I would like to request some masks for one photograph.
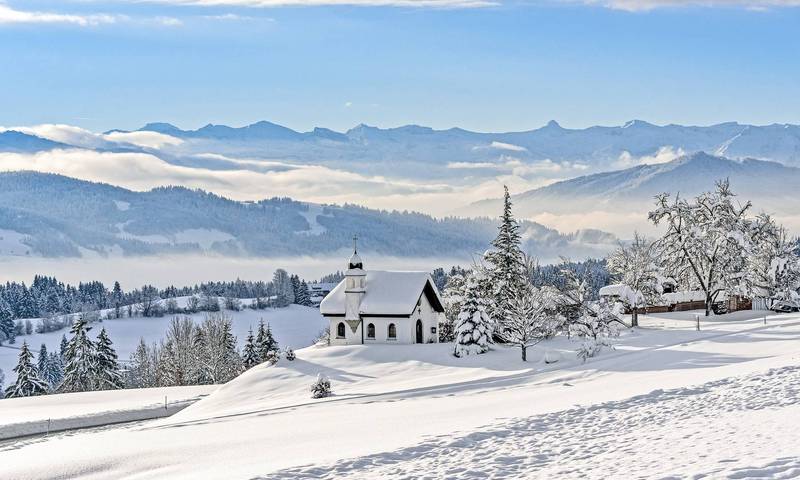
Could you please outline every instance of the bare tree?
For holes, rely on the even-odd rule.
[[[527,349],[554,335],[559,323],[556,312],[556,296],[550,287],[535,288],[530,281],[536,264],[525,255],[523,259],[524,281],[517,285],[513,292],[509,295],[505,313],[499,323],[499,328],[496,334],[503,342],[520,348],[522,360],[527,362]]]
[[[669,193],[656,196],[656,209],[649,213],[649,218],[655,225],[666,224],[666,231],[658,242],[658,246],[668,272],[675,278],[688,278],[690,288],[703,291],[705,295],[705,313],[707,317],[719,294],[738,286],[745,267],[745,256],[748,228],[746,215],[751,206],[750,201],[742,205],[736,203],[728,180],[718,181],[715,191],[701,194],[691,202],[677,196],[671,203]]]
[[[621,296],[620,299],[632,312],[631,326],[638,326],[638,314],[640,309],[654,303],[663,290],[660,282],[661,274],[660,259],[655,245],[635,231],[633,241],[628,244],[620,242],[619,247],[607,258],[607,266],[610,274],[621,284],[629,288],[632,294]]]

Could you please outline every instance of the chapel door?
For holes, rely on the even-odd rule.
[[[416,325],[416,343],[423,343],[423,326],[421,320],[417,320]]]

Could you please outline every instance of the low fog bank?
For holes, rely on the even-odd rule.
[[[118,281],[127,289],[149,284],[162,288],[172,285],[178,286],[191,285],[206,281],[229,281],[239,278],[245,280],[271,280],[274,270],[281,268],[311,281],[338,270],[344,271],[349,254],[343,252],[332,255],[315,257],[252,258],[208,256],[164,256],[59,259],[30,257],[0,257],[0,282],[13,281],[30,283],[36,274],[54,276],[60,281],[73,284],[83,281],[98,280],[109,286]],[[362,254],[366,269],[390,270],[420,270],[429,271],[438,267],[448,268],[453,265],[468,265],[472,263],[472,258],[401,258],[366,253]]]

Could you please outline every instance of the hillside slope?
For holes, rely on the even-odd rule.
[[[574,356],[574,345],[562,337],[532,349],[530,363],[521,363],[518,350],[499,348],[485,355],[456,360],[447,345],[312,347],[297,352],[297,361],[254,368],[171,418],[120,428],[55,436],[17,444],[4,452],[4,470],[14,478],[53,478],[58,476],[164,478],[220,477],[231,478],[388,478],[419,476],[422,472],[436,478],[495,478],[551,477],[568,478],[732,476],[747,478],[800,469],[794,425],[800,418],[800,375],[796,346],[800,338],[800,318],[796,315],[769,317],[766,327],[758,312],[741,312],[704,321],[702,332],[696,332],[690,313],[642,318],[644,327],[620,339],[618,348],[581,365]],[[335,396],[317,401],[309,398],[308,387],[318,371],[330,376]],[[547,366],[541,361],[544,348],[562,351],[562,362]]]
[[[96,255],[139,255],[171,253],[212,253],[231,256],[280,256],[324,254],[351,247],[353,234],[357,234],[363,251],[402,257],[406,256],[427,257],[457,255],[467,258],[486,249],[489,242],[496,234],[496,221],[487,219],[438,219],[419,213],[376,210],[350,205],[322,205],[299,202],[286,198],[273,198],[255,202],[240,202],[202,191],[176,187],[165,187],[143,192],[56,175],[31,172],[0,172],[0,225],[7,231],[17,233],[30,248],[29,254],[54,257]],[[615,237],[601,232],[582,232],[563,234],[533,222],[522,224],[527,250],[541,258],[554,258],[561,254],[571,254],[577,257],[603,254],[615,245]]]

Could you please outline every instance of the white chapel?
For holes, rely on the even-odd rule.
[[[365,270],[361,259],[355,248],[344,278],[320,303],[320,312],[330,323],[330,345],[342,345],[388,343],[408,344],[417,343],[438,343],[438,325],[444,314],[443,304],[439,293],[428,272],[408,271],[387,271]]]

